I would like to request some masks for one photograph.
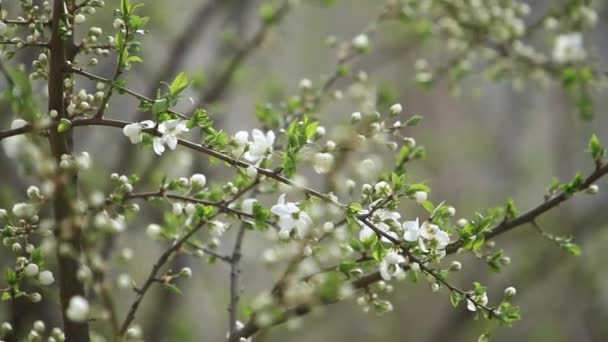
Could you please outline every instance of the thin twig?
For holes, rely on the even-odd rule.
[[[247,229],[247,225],[243,223],[240,226],[236,238],[234,247],[231,258],[230,267],[230,293],[229,316],[229,330],[230,334],[234,334],[236,331],[236,324],[238,316],[238,306],[240,295],[239,283],[240,269],[241,249],[245,233]]]
[[[124,336],[135,317],[136,312],[144,297],[148,290],[155,281],[156,283],[157,276],[160,270],[170,258],[175,253],[180,249],[185,242],[204,226],[207,221],[203,221],[179,239],[175,241],[171,247],[166,250],[158,259],[153,266],[152,269],[143,285],[137,289],[137,296],[135,300],[131,305],[119,331],[120,336]]]

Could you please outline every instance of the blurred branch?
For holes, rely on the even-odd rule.
[[[200,108],[213,102],[219,100],[226,91],[235,74],[239,67],[244,61],[248,57],[256,50],[260,47],[269,33],[272,26],[276,25],[282,21],[284,17],[288,14],[291,7],[291,0],[285,0],[277,10],[272,20],[267,21],[262,23],[260,27],[254,35],[239,48],[230,59],[227,65],[211,83],[208,87],[205,87],[199,99],[193,108]]]
[[[203,227],[206,222],[205,220],[193,228],[182,237],[174,242],[158,259],[153,266],[145,282],[141,287],[136,289],[137,295],[135,301],[131,304],[126,317],[120,326],[119,336],[124,336],[135,317],[136,312],[145,295],[153,283],[157,282],[157,276],[160,270],[174,253],[178,251],[187,240]]]
[[[549,210],[556,207],[561,203],[572,197],[563,192],[525,213],[510,220],[504,221],[484,235],[486,239],[490,239],[494,237],[507,232],[519,226],[532,222],[539,216]],[[448,288],[452,291],[467,296],[467,299],[472,300],[465,291],[459,289],[450,284],[446,281],[433,270],[425,266],[420,262],[415,259],[405,250],[404,251],[412,262],[416,262],[420,265],[420,269]],[[270,326],[281,324],[285,322],[290,318],[304,315],[311,311],[312,306],[308,304],[303,304],[287,310],[275,321]],[[365,288],[381,280],[380,272],[374,272],[352,282],[352,288],[357,290]],[[586,189],[597,180],[608,173],[608,163],[600,166],[581,183],[579,190]],[[253,317],[238,334],[230,337],[229,341],[235,342],[243,337],[247,338],[258,332],[260,328],[256,323]],[[402,246],[398,241],[377,228],[366,219],[362,219],[362,222],[373,230],[378,235],[389,240],[397,246]],[[462,246],[462,242],[458,241],[449,245],[446,249],[446,254],[453,254]],[[495,310],[475,302],[475,305],[488,311],[490,315],[493,315]],[[335,300],[320,303],[323,305],[334,303]]]
[[[240,294],[239,293],[239,284],[240,268],[239,264],[242,255],[241,250],[244,237],[247,227],[245,223],[242,223],[237,234],[234,247],[230,261],[230,293],[229,316],[229,333],[234,334],[237,330],[238,306]]]

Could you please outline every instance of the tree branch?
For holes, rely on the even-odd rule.
[[[89,342],[88,322],[72,322],[67,316],[66,312],[71,298],[75,296],[85,296],[84,285],[77,277],[79,262],[72,256],[67,256],[59,252],[63,244],[68,244],[78,256],[81,251],[81,235],[80,228],[70,219],[72,214],[72,204],[77,194],[77,180],[76,175],[64,174],[60,173],[55,182],[55,190],[52,198],[55,220],[55,235],[58,240],[57,255],[58,260],[60,297],[66,340],[77,342]],[[55,123],[65,117],[64,80],[67,76],[66,67],[67,61],[73,57],[66,54],[69,48],[60,30],[66,15],[64,1],[57,0],[53,2],[52,33],[50,44],[50,63],[48,89],[49,97],[48,108],[49,112],[53,110],[58,113]],[[71,154],[71,148],[69,143],[71,132],[60,133],[55,129],[49,131],[49,139],[52,153],[58,166],[62,155]]]

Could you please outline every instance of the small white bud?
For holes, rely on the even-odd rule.
[[[187,215],[194,215],[192,214],[196,213],[196,206],[194,204],[190,203],[188,203],[184,208],[185,211]]]
[[[594,195],[598,193],[599,192],[599,188],[598,185],[594,184],[592,184],[586,189],[586,193]]]
[[[460,229],[461,228],[465,227],[468,223],[468,221],[464,218],[462,218],[457,221],[457,225]]]
[[[316,134],[321,137],[326,135],[326,128],[322,126],[318,126],[316,130]]]
[[[192,187],[203,188],[206,184],[206,176],[202,174],[195,174],[191,176],[189,181]]]
[[[40,293],[36,292],[30,295],[30,299],[33,303],[37,303],[41,301],[42,297]]]
[[[397,103],[395,104],[393,104],[390,108],[390,114],[393,115],[397,115],[401,113],[403,109],[401,104]]]
[[[89,303],[84,297],[77,295],[70,299],[68,307],[66,311],[66,315],[71,321],[76,322],[83,322],[87,320],[89,312]]]
[[[511,298],[516,295],[516,291],[517,292],[515,287],[509,287],[505,289],[504,294],[506,298]]]
[[[11,122],[11,129],[18,129],[24,127],[28,125],[28,122],[22,119],[16,119]]]
[[[418,191],[414,193],[414,198],[417,203],[422,203],[426,201],[428,196],[428,195],[426,192],[422,191]]]
[[[38,320],[33,323],[33,328],[36,332],[41,333],[43,333],[44,332],[46,327],[45,326],[44,322]]]
[[[250,178],[256,178],[258,173],[258,171],[256,167],[252,165],[251,165],[247,167],[246,172],[247,176]]]
[[[360,34],[353,39],[352,43],[353,47],[362,52],[366,51],[369,47],[369,38],[364,34]]]
[[[13,253],[17,254],[21,252],[22,251],[22,247],[20,243],[16,242],[11,246]]]
[[[174,203],[172,206],[172,213],[175,215],[181,215],[183,212],[183,205],[180,203]]]
[[[39,281],[42,285],[47,286],[53,284],[55,280],[52,272],[48,270],[46,270],[41,272],[40,271],[39,278],[38,276]]]
[[[462,269],[462,265],[461,263],[457,261],[453,261],[450,266],[450,271],[460,271]]]
[[[39,266],[34,263],[29,263],[24,269],[24,274],[29,277],[33,277],[39,274]]]
[[[328,233],[333,231],[335,227],[334,228],[334,223],[330,221],[324,223],[323,228],[324,232]]]
[[[456,212],[455,208],[450,206],[450,207],[447,208],[447,212],[449,216],[454,216]]]
[[[362,115],[360,112],[355,112],[351,114],[351,121],[352,123],[356,123],[360,121],[361,121]]]
[[[162,230],[161,226],[157,224],[149,224],[146,230],[146,234],[152,239],[157,239],[160,237]]]
[[[8,322],[3,322],[0,326],[0,331],[4,334],[5,334],[9,333],[13,331],[13,329],[12,325]]]
[[[85,22],[86,20],[86,16],[82,14],[76,14],[78,15],[74,16],[74,23],[77,24],[81,24]]]
[[[312,81],[308,79],[302,79],[301,81],[300,79],[299,85],[300,89],[305,90],[310,90],[312,87]]]
[[[181,277],[187,278],[191,278],[192,276],[192,272],[191,268],[187,267],[185,267],[180,270],[179,275]]]

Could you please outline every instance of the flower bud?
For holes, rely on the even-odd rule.
[[[399,114],[401,113],[403,109],[401,104],[397,103],[395,104],[393,104],[390,108],[390,114],[394,116]]]
[[[428,196],[428,195],[426,192],[422,191],[418,191],[414,193],[414,198],[417,203],[422,203],[426,201]]]
[[[594,195],[598,193],[599,191],[599,189],[598,185],[594,184],[592,184],[585,190],[587,194],[591,194]]]
[[[450,266],[449,270],[454,272],[459,271],[462,269],[462,265],[461,263],[457,261],[453,261]]]
[[[504,294],[505,298],[508,299],[509,299],[516,295],[516,288],[514,287],[509,287],[505,289]]]
[[[185,278],[191,278],[192,276],[192,272],[191,268],[187,267],[185,267],[181,269],[179,273],[179,276]]]
[[[189,181],[191,186],[193,187],[202,188],[206,185],[206,176],[202,174],[195,174],[191,176]]]
[[[39,266],[34,263],[29,263],[24,269],[24,274],[29,277],[33,277],[39,274]]]
[[[250,178],[256,178],[258,173],[258,171],[256,167],[252,165],[251,165],[247,167],[246,172],[247,176]]]

